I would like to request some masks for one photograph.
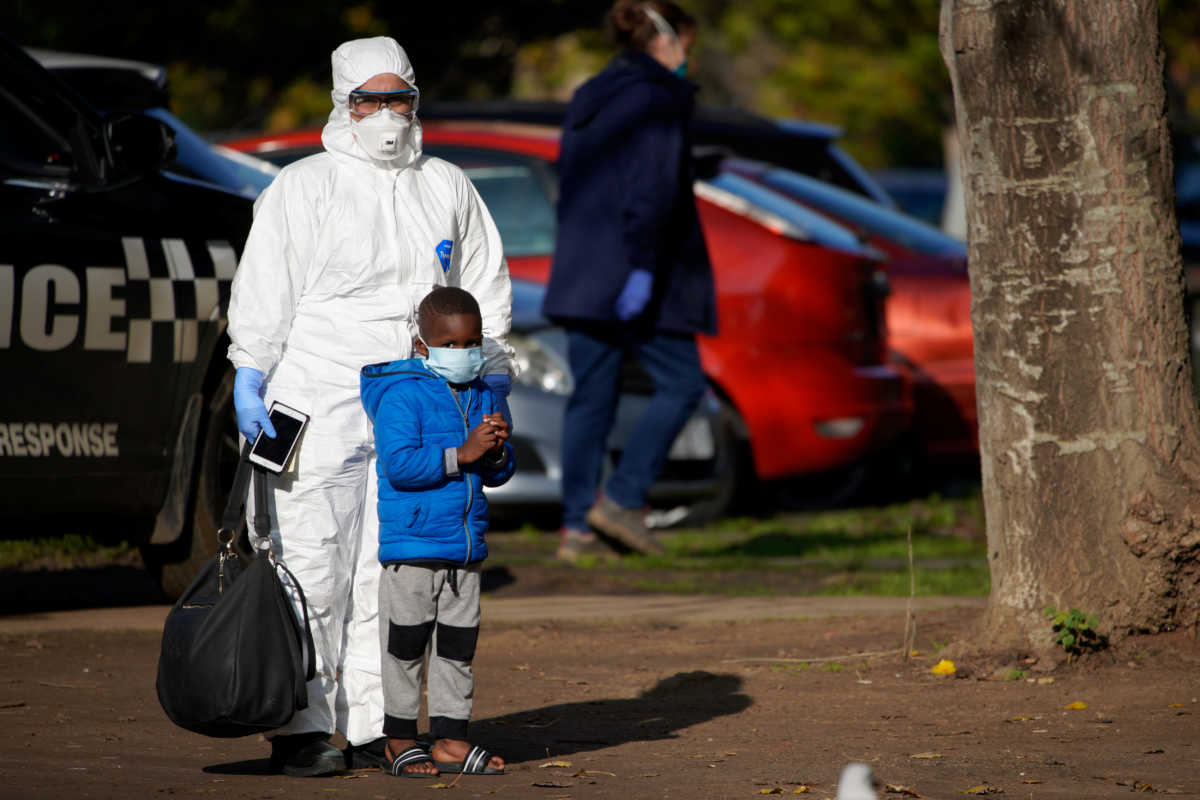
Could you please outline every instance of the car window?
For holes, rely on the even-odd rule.
[[[433,145],[426,142],[423,152],[455,164],[463,169],[481,195],[498,228],[504,247],[505,255],[511,257],[549,255],[553,250],[556,232],[556,220],[553,195],[556,183],[551,165],[539,159],[487,148],[449,145]],[[281,167],[317,152],[321,149],[308,146],[267,150],[255,153],[257,157]]]
[[[442,146],[425,146],[424,152],[451,162],[462,168],[480,193],[500,232],[506,256],[514,257],[550,254],[553,250],[556,230],[556,219],[551,195],[553,179],[548,166],[537,159],[485,148]]]
[[[66,177],[71,173],[74,162],[70,145],[64,136],[60,134],[55,124],[48,122],[28,103],[12,94],[4,87],[0,87],[0,147],[0,169],[6,175],[38,175],[58,177]]]

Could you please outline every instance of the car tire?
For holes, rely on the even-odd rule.
[[[651,514],[652,527],[675,528],[704,526],[739,509],[752,492],[757,482],[753,470],[751,453],[744,423],[736,409],[722,397],[713,433],[716,444],[716,455],[714,469],[718,488],[715,494],[658,514]],[[652,524],[655,519],[663,520],[657,525]]]
[[[201,569],[217,553],[217,533],[239,458],[239,441],[232,398],[234,372],[228,369],[208,399],[203,420],[198,461],[196,465],[192,503],[191,523],[177,542],[162,546],[143,547],[143,558],[166,596],[173,601],[181,596]],[[234,541],[239,553],[247,558],[253,557],[243,520]]]

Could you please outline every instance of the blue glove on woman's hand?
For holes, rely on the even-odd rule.
[[[513,423],[507,400],[508,395],[511,391],[511,377],[506,373],[491,373],[481,376],[484,382],[492,391],[497,401],[497,409],[507,423],[511,434]]]
[[[642,313],[651,296],[653,281],[653,276],[650,271],[642,269],[635,269],[630,273],[622,290],[616,301],[614,310],[618,318],[622,321],[628,321]]]
[[[269,438],[275,438],[276,432],[269,419],[268,413],[261,396],[263,375],[259,370],[249,367],[240,367],[236,370],[233,396],[238,428],[241,433],[249,442],[253,443],[261,429]]]

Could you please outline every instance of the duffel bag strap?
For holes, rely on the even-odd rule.
[[[247,443],[242,450],[227,503],[222,515],[221,524],[217,534],[218,540],[221,544],[228,544],[233,540],[242,523],[246,503],[248,486],[253,466],[248,459],[250,445]]]
[[[303,617],[304,655],[304,666],[306,682],[315,678],[315,646],[309,622],[309,614],[306,597],[300,584],[291,571],[280,561],[269,555],[275,567],[285,573],[300,602]]]
[[[265,469],[255,466],[254,471],[255,509],[253,523],[256,534],[262,541],[270,541],[270,513],[268,503],[267,475]]]
[[[286,566],[276,558],[273,550],[267,549],[265,555],[275,568],[285,573],[299,600],[302,613],[303,630],[304,668],[307,680],[312,680],[315,676],[315,645],[311,631],[306,597],[300,583]],[[267,472],[256,465],[254,469],[255,511],[253,523],[256,533],[264,541],[270,538],[270,515],[268,503]]]

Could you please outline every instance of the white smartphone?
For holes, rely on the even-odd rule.
[[[286,469],[309,417],[305,414],[278,402],[274,402],[269,412],[269,418],[276,431],[276,438],[270,438],[260,431],[252,447],[248,458],[253,463],[259,465],[276,474],[280,474]]]

